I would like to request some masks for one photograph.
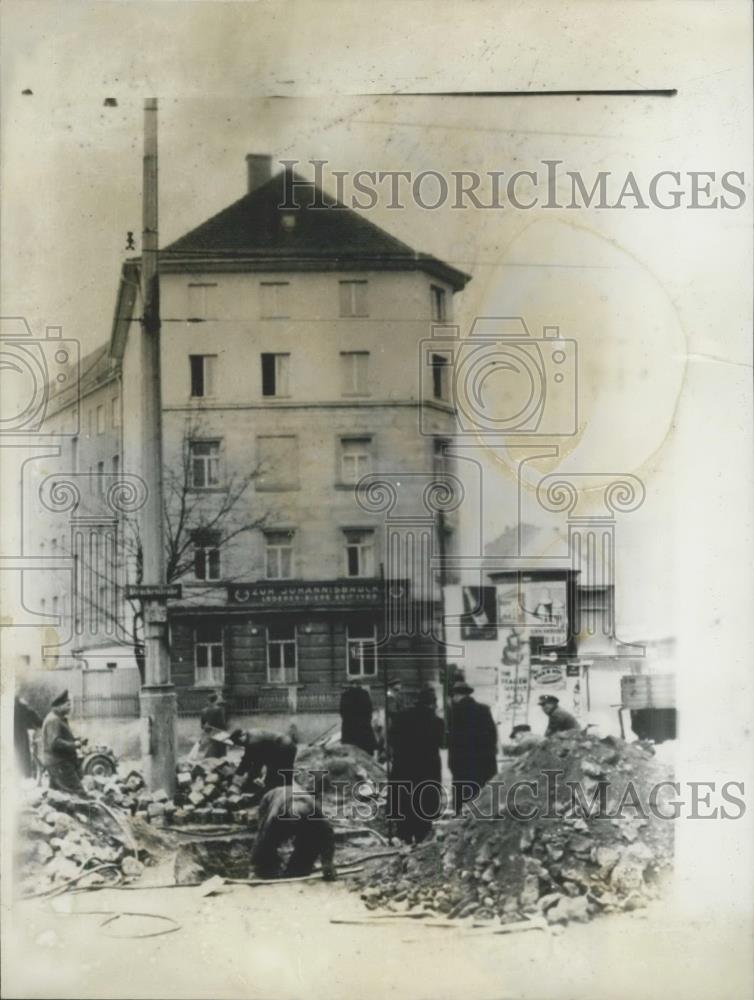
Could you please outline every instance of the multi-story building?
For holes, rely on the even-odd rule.
[[[123,458],[123,403],[119,364],[110,356],[108,345],[103,345],[68,367],[61,392],[53,379],[47,387],[48,399],[39,437],[50,444],[47,454],[31,464],[24,478],[25,551],[39,561],[40,570],[30,570],[24,597],[30,609],[47,620],[40,647],[37,634],[28,633],[31,646],[24,659],[38,666],[70,665],[84,650],[93,657],[111,658],[111,648],[122,642],[125,610],[118,582],[119,563],[118,542],[120,511],[112,502],[112,488],[121,478]]]
[[[222,686],[237,705],[326,706],[350,678],[380,686],[387,671],[403,674],[410,686],[435,678],[441,659],[439,636],[441,581],[435,558],[453,545],[452,503],[436,502],[433,486],[452,477],[443,448],[456,427],[446,358],[422,346],[434,325],[451,321],[453,296],[469,277],[430,255],[418,253],[349,208],[315,208],[316,188],[295,177],[297,208],[282,207],[290,173],[272,175],[269,157],[248,157],[249,190],[246,195],[160,252],[163,459],[169,577],[182,583],[183,598],[169,605],[173,679],[184,707],[205,697],[207,687]],[[138,442],[141,382],[138,311],[138,260],[125,264],[110,348],[122,362],[128,438]],[[139,450],[127,444],[129,463]]]

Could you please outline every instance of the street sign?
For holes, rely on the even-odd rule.
[[[139,585],[126,585],[126,599],[130,600],[161,601],[172,599],[179,600],[182,596],[182,588],[180,584],[160,585],[151,585],[139,584]]]

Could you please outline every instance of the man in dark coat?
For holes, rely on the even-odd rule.
[[[575,717],[564,709],[559,707],[559,699],[553,695],[544,695],[539,698],[538,703],[544,712],[548,717],[548,725],[545,734],[546,737],[551,737],[557,733],[579,728],[579,724]]]
[[[444,723],[436,714],[436,694],[430,686],[419,691],[413,707],[401,711],[393,718],[392,733],[392,760],[391,779],[394,791],[392,804],[396,810],[396,834],[406,843],[420,843],[430,833],[433,819],[437,819],[442,810],[442,795],[440,750],[444,735]]]
[[[456,815],[460,815],[463,803],[472,800],[497,771],[497,729],[489,706],[479,703],[471,697],[474,689],[464,681],[457,681],[451,690],[451,701],[449,743],[449,765],[453,780],[454,806]]]
[[[42,761],[48,772],[51,789],[82,797],[87,797],[81,782],[76,740],[68,724],[67,718],[72,708],[68,692],[64,691],[52,703],[51,708],[42,725],[41,737],[42,751]]]
[[[42,720],[22,697],[16,696],[14,700],[14,744],[18,769],[22,777],[29,777],[33,776],[32,758],[29,737],[29,730],[38,730],[42,724]]]
[[[258,816],[259,826],[251,857],[252,864],[256,873],[262,877],[273,877],[281,873],[281,860],[278,849],[288,841],[293,841],[293,852],[289,858],[283,874],[288,877],[310,875],[316,861],[321,858],[323,878],[333,880],[336,876],[334,862],[335,837],[332,827],[316,805],[314,798],[296,785],[275,788],[265,794],[260,804]]]
[[[352,681],[349,687],[344,690],[340,698],[341,734],[341,743],[359,747],[367,753],[371,755],[376,748],[376,739],[372,722],[373,708],[371,698],[368,691],[362,687],[358,681]]]
[[[277,787],[292,783],[293,770],[297,753],[297,744],[291,736],[264,730],[255,730],[243,731],[239,729],[230,734],[233,743],[244,748],[244,753],[235,774],[246,777],[242,787],[242,792],[252,792],[259,787],[257,783],[264,767],[265,774],[263,786],[265,793]]]
[[[220,693],[213,692],[209,695],[207,704],[201,713],[200,722],[202,731],[201,746],[203,756],[208,758],[225,757],[227,753],[227,743],[221,740],[212,739],[213,734],[226,731],[227,723],[225,709],[225,703]]]

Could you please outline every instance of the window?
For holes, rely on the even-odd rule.
[[[345,530],[346,546],[346,576],[351,577],[364,577],[373,575],[374,559],[374,534],[372,530]]]
[[[208,581],[215,581],[221,578],[220,557],[220,538],[217,532],[200,529],[194,532],[192,538],[194,549],[194,575],[197,580]]]
[[[346,668],[348,677],[377,677],[377,670],[376,624],[366,619],[356,620],[348,623],[346,631],[347,659]]]
[[[368,376],[369,352],[341,352],[341,391],[344,396],[366,395],[368,391]]]
[[[221,686],[224,682],[224,657],[222,627],[218,622],[206,622],[197,626],[195,630],[195,685]]]
[[[216,291],[218,287],[216,283],[188,283],[188,321],[194,321],[211,318],[216,314]]]
[[[220,481],[220,441],[193,441],[189,443],[190,453],[190,480],[192,488],[202,489],[218,486]]]
[[[297,683],[297,652],[296,629],[295,624],[282,623],[267,626],[267,670],[269,683]]]
[[[431,357],[432,375],[433,395],[435,399],[448,401],[449,397],[449,363],[447,357],[443,355],[433,353]]]
[[[261,306],[261,318],[287,318],[289,314],[288,300],[289,282],[262,282],[260,286]]]
[[[94,413],[93,409],[89,409],[87,413],[87,437],[90,438],[93,436],[94,430]]]
[[[296,436],[261,436],[257,437],[258,472],[255,482],[256,489],[260,491],[271,491],[297,489],[299,484],[298,471],[298,440]]]
[[[372,440],[369,436],[360,438],[345,438],[341,440],[340,476],[342,484],[356,485],[362,477],[371,471],[372,461]]]
[[[447,319],[446,300],[446,290],[436,285],[430,285],[431,305],[431,317],[433,321],[443,322]]]
[[[192,398],[196,398],[212,396],[215,390],[215,371],[217,355],[189,355],[190,367],[190,393]]]
[[[261,357],[262,383],[262,395],[266,397],[285,397],[289,395],[289,379],[290,357],[287,353],[283,354],[263,353]]]
[[[114,475],[118,475],[120,466],[120,458],[118,454],[115,454],[112,459],[112,471]]]
[[[273,531],[265,533],[266,559],[266,578],[271,579],[287,579],[293,577],[294,573],[293,549],[294,541],[294,532],[290,530],[284,531]]]
[[[78,436],[72,437],[71,448],[71,457],[72,469],[74,473],[78,472],[79,441]]]
[[[104,461],[99,461],[97,464],[97,491],[100,496],[104,496],[104,487],[105,465]]]
[[[96,418],[97,434],[100,435],[105,433],[105,410],[104,405],[98,405],[96,409]]]
[[[59,614],[59,599],[57,595],[52,598],[52,614],[56,616]]]
[[[106,668],[110,670],[118,668],[117,667],[117,662],[115,661],[107,661],[106,664]]]
[[[340,317],[359,317],[368,315],[367,300],[367,280],[362,280],[339,281],[340,297]]]
[[[120,397],[119,395],[112,398],[111,405],[111,422],[113,428],[118,428],[120,425]]]

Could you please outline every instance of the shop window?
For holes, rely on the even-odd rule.
[[[297,682],[297,648],[296,625],[288,623],[280,623],[267,626],[267,674],[269,683],[284,683],[289,684]]]
[[[370,472],[372,467],[372,437],[361,437],[359,438],[341,438],[340,473],[340,480],[342,484],[353,485],[357,484],[362,477]]]
[[[367,280],[345,280],[339,282],[340,298],[340,317],[368,317],[367,294]]]
[[[189,445],[190,469],[190,479],[191,487],[195,489],[202,489],[216,487],[220,484],[220,441],[190,441]]]
[[[374,532],[370,530],[345,530],[345,537],[346,575],[350,577],[365,577],[372,576],[374,571]]]
[[[365,619],[349,622],[346,629],[347,641],[347,658],[346,668],[348,678],[365,678],[376,677],[378,670],[376,625],[370,621]]]
[[[270,579],[285,579],[292,578],[294,574],[294,531],[271,531],[265,533],[266,577]]]
[[[206,581],[218,581],[221,576],[219,533],[205,530],[198,530],[193,533],[192,540],[194,548],[194,575],[197,580]]]
[[[225,682],[223,636],[221,624],[214,622],[208,622],[197,625],[195,632],[195,684],[205,686],[222,686]]]

